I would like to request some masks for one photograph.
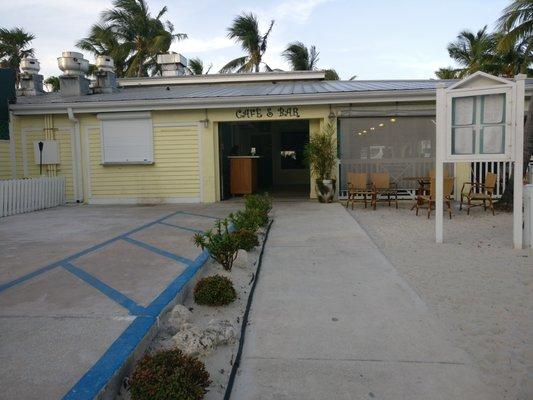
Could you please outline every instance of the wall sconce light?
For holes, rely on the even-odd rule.
[[[392,123],[396,122],[396,118],[390,118],[390,122],[394,122]]]

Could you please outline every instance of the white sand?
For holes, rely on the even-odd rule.
[[[444,244],[435,244],[434,215],[428,221],[426,209],[417,217],[413,211],[408,211],[413,202],[401,202],[399,210],[380,203],[377,210],[364,209],[362,204],[357,204],[352,214],[406,280],[450,331],[452,340],[471,355],[473,361],[479,365],[485,382],[503,399],[533,399],[533,321],[532,317],[533,303],[532,283],[533,279],[533,251],[512,249],[512,214],[499,212],[494,216],[480,208],[472,209],[470,217],[463,211],[455,210],[453,220],[444,219]]]

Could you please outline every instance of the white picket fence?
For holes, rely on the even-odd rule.
[[[29,212],[42,209],[49,208],[65,204],[65,177],[42,177],[38,178],[21,179],[7,180],[0,180],[0,217]]]

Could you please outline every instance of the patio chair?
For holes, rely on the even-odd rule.
[[[417,200],[416,209],[416,214],[418,217],[418,212],[421,205],[428,203],[428,219],[430,218],[431,212],[434,208],[436,196],[436,188],[435,184],[436,180],[433,178],[431,178],[430,183],[430,191],[429,195],[419,195]],[[446,177],[448,178],[444,178],[443,187],[443,193],[444,203],[447,207],[447,210],[449,214],[449,218],[452,219],[451,201],[451,197],[453,190],[454,182],[454,178]]]
[[[381,172],[379,173],[371,173],[370,176],[372,187],[373,194],[372,203],[373,208],[375,211],[378,201],[388,201],[389,208],[391,204],[391,195],[395,201],[395,206],[398,210],[398,191],[396,183],[390,181],[390,174],[387,172]],[[386,196],[386,200],[384,199],[380,199],[380,196]]]
[[[489,172],[487,171],[484,184],[477,182],[465,182],[461,190],[460,210],[462,210],[464,200],[466,199],[467,213],[469,216],[470,208],[483,205],[485,212],[487,209],[487,204],[493,215],[495,215],[493,200],[493,196],[497,180],[497,174]],[[480,202],[473,205],[472,201]],[[464,190],[468,187],[468,191]]]
[[[347,172],[347,179],[348,182],[347,187],[347,195],[346,208],[351,202],[352,210],[353,210],[355,202],[360,201],[364,202],[365,209],[367,206],[367,196],[372,205],[373,191],[369,188],[368,183],[368,173],[359,173]],[[362,195],[362,199],[360,198]]]

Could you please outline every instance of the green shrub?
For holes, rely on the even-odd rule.
[[[226,305],[232,302],[236,299],[236,293],[231,280],[226,277],[219,275],[213,275],[202,279],[197,283],[194,289],[194,299],[197,304],[204,305],[217,306]]]
[[[230,214],[229,217],[233,225],[236,230],[248,230],[254,232],[256,232],[260,227],[265,225],[268,221],[268,215],[263,214],[261,211],[254,209],[249,209],[251,210],[240,211]]]
[[[232,233],[232,234],[236,236],[238,243],[238,248],[247,251],[251,251],[255,247],[259,245],[259,241],[257,235],[254,231],[246,229],[239,229]]]
[[[195,244],[203,250],[207,249],[211,257],[217,262],[222,265],[224,269],[230,271],[239,249],[238,238],[230,233],[228,229],[228,220],[218,220],[215,225],[215,230],[210,230],[204,233],[196,233],[193,239]]]
[[[136,365],[130,381],[131,385],[131,396],[132,400],[167,400],[171,399],[180,400],[198,400],[203,399],[210,382],[209,375],[205,368],[204,364],[195,357],[185,355],[177,349],[158,352],[151,355],[144,356]]]
[[[245,208],[248,212],[248,210],[256,210],[260,211],[263,215],[268,215],[272,207],[272,200],[271,196],[267,193],[264,194],[257,194],[247,195],[244,197],[245,201]]]

